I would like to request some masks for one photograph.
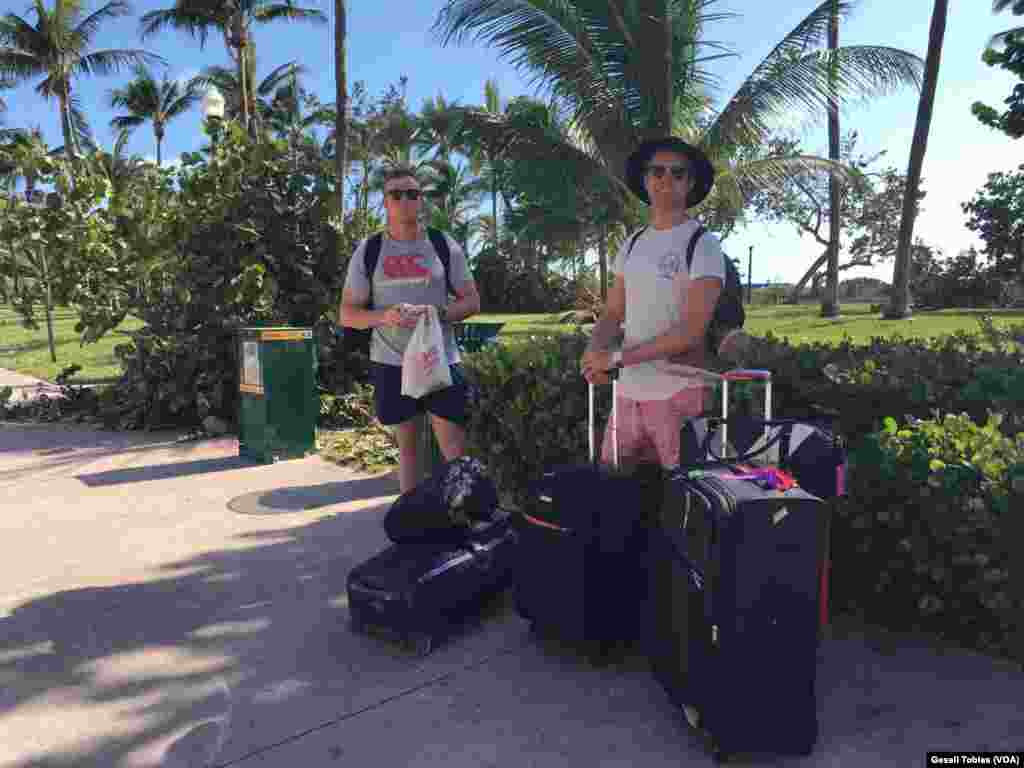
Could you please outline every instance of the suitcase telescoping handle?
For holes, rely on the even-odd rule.
[[[722,375],[722,458],[729,449],[729,381],[763,381],[765,385],[765,404],[764,413],[766,421],[771,421],[771,372],[763,369],[747,368],[737,368]],[[765,439],[768,440],[768,427],[765,427]],[[741,459],[737,457],[736,461],[746,461],[745,457]],[[765,449],[770,446],[764,445]]]
[[[616,469],[619,465],[618,454],[618,436],[617,432],[618,420],[617,410],[618,406],[617,389],[618,369],[614,369],[607,372],[611,380],[612,386],[612,399],[611,422],[613,464]],[[588,422],[589,456],[590,463],[595,463],[595,448],[596,440],[595,429],[594,386],[593,382],[588,382]]]

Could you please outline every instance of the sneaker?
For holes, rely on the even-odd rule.
[[[691,728],[695,729],[695,730],[700,728],[700,719],[698,710],[692,706],[684,705],[683,710],[686,718]]]

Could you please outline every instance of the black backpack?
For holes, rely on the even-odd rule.
[[[724,253],[725,280],[705,336],[706,347],[710,354],[715,355],[721,341],[730,331],[742,328],[745,322],[745,310],[743,304],[743,288],[738,271],[732,260]],[[692,236],[687,247],[686,262],[688,270],[691,268],[697,241],[707,231],[701,224]],[[632,237],[627,250],[627,258],[638,238],[647,230],[645,226]]]
[[[369,358],[372,328],[362,329],[343,327],[342,344],[346,356],[357,352]],[[383,244],[383,233],[379,232],[368,238],[364,252],[364,268],[368,277],[370,288],[367,309],[373,309],[373,277]],[[427,228],[427,235],[442,264],[448,292],[452,295],[457,295],[450,281],[450,251],[445,237],[442,232],[433,228]]]

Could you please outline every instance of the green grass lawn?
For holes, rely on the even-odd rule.
[[[54,334],[57,363],[51,361],[48,345],[44,312],[37,313],[39,328],[35,330],[25,329],[20,318],[10,306],[0,305],[0,367],[51,381],[67,366],[77,363],[82,368],[74,378],[77,383],[92,383],[114,379],[121,373],[113,351],[115,346],[126,341],[125,332],[141,327],[141,321],[130,319],[96,343],[82,346],[79,334],[74,329],[78,317],[72,310],[62,307],[54,310]]]
[[[979,330],[978,318],[989,313],[998,326],[1024,325],[1024,310],[948,310],[920,313],[902,321],[883,320],[867,303],[851,303],[842,305],[840,318],[824,319],[819,316],[820,306],[817,302],[797,305],[747,307],[746,329],[754,335],[764,335],[770,331],[780,338],[788,338],[793,342],[840,342],[846,334],[855,342],[865,343],[874,337],[890,337],[901,334],[904,338],[932,338],[965,330],[972,332]],[[575,326],[559,324],[559,319],[564,313],[553,314],[524,314],[520,315],[482,314],[472,319],[484,322],[501,322],[506,324],[499,335],[504,339],[554,333],[572,333]]]
[[[855,342],[866,342],[875,336],[888,337],[899,334],[907,338],[929,338],[949,334],[961,330],[974,331],[978,329],[977,319],[988,312],[999,326],[1024,325],[1024,310],[948,310],[937,312],[920,313],[905,321],[888,321],[871,312],[869,304],[851,303],[842,305],[842,316],[833,320],[820,319],[818,303],[808,303],[795,306],[758,306],[748,309],[747,329],[756,336],[772,331],[776,336],[787,337],[794,342],[839,342],[846,334]],[[83,367],[75,380],[83,383],[110,380],[120,373],[113,348],[125,340],[124,333],[142,326],[140,321],[131,319],[96,343],[82,346],[74,327],[77,318],[72,310],[63,307],[55,311],[55,336],[58,362],[53,364],[50,360],[44,320],[40,314],[40,329],[26,330],[10,306],[0,305],[0,367],[51,381],[66,365],[77,364]],[[526,342],[530,335],[574,332],[576,326],[559,323],[562,313],[538,314],[481,314],[474,321],[505,323],[499,338],[512,342]]]

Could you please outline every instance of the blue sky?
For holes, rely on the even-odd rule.
[[[1016,83],[1011,75],[986,67],[979,59],[990,34],[1013,25],[1013,16],[992,16],[988,3],[953,2],[950,9],[932,127],[923,172],[927,194],[914,233],[950,255],[977,242],[965,226],[959,204],[971,198],[990,172],[1013,169],[1024,162],[1024,142],[1013,140],[978,123],[970,113],[970,103],[979,99],[997,107]],[[485,80],[496,79],[503,98],[536,94],[529,77],[499,57],[497,50],[477,44],[442,48],[429,33],[444,0],[349,0],[349,86],[362,79],[374,97],[405,74],[408,78],[409,105],[418,110],[424,99],[442,93],[447,100],[467,104],[482,103]],[[813,2],[745,2],[723,0],[710,10],[735,12],[739,16],[716,23],[707,30],[708,38],[725,44],[738,55],[709,65],[720,80],[716,98],[721,105],[779,40],[815,6]],[[322,10],[329,18],[327,25],[276,24],[256,30],[259,77],[293,58],[307,67],[306,86],[326,102],[334,101],[333,50],[333,1],[307,0],[302,4]],[[166,58],[169,77],[187,79],[209,64],[230,64],[221,39],[212,35],[204,49],[184,34],[169,32],[144,44],[138,38],[138,17],[148,11],[170,6],[173,0],[135,0],[132,16],[107,25],[96,40],[96,47],[144,47]],[[903,48],[925,56],[933,0],[901,0],[887,3],[863,3],[841,30],[841,45],[870,44]],[[754,280],[797,279],[820,252],[820,247],[785,224],[754,224],[736,232],[726,241],[726,250],[746,264],[749,246],[754,246]],[[906,170],[917,105],[917,93],[909,90],[849,110],[843,117],[843,130],[858,129],[862,152],[888,151],[882,162]],[[55,102],[46,104],[33,92],[34,83],[6,93],[8,127],[40,127],[51,145],[62,144]],[[75,89],[87,108],[98,142],[108,148],[114,143],[108,120],[115,114],[105,106],[108,91],[130,79],[125,75],[77,80]],[[165,162],[204,143],[198,110],[170,124],[163,148]],[[155,145],[149,126],[135,130],[128,151],[155,158]],[[827,134],[823,118],[804,132],[807,150],[826,154]],[[0,0],[0,9],[28,15],[27,0]],[[872,274],[889,280],[892,270],[891,262],[871,270],[851,270],[847,275]],[[87,8],[96,9],[99,2],[86,0]]]

